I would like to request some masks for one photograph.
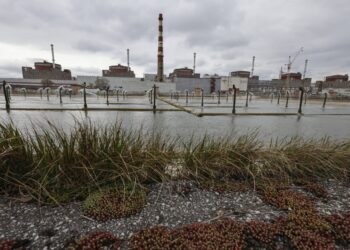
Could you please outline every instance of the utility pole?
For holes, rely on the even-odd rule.
[[[130,70],[130,54],[129,56],[130,51],[128,47],[127,49],[127,61],[128,73]]]
[[[193,57],[193,77],[195,75],[196,61],[196,52],[194,52]]]
[[[304,70],[303,75],[303,79],[302,84],[303,82],[303,88],[305,88],[305,81],[307,69],[308,63],[308,59],[306,59],[305,62]]]
[[[255,62],[255,58],[257,57],[253,56],[252,63],[251,75],[251,79],[252,78],[254,74]]]

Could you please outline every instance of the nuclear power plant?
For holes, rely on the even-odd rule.
[[[108,66],[108,69],[103,69],[101,75],[92,76],[80,75],[73,77],[69,69],[62,70],[61,65],[56,63],[54,49],[54,45],[51,43],[51,49],[52,63],[46,60],[34,63],[34,68],[25,66],[22,69],[23,79],[17,78],[0,78],[0,80],[5,80],[19,86],[29,88],[34,88],[40,85],[43,80],[50,80],[56,84],[60,84],[74,86],[79,86],[85,82],[90,86],[94,85],[98,79],[102,77],[106,79],[112,88],[118,88],[122,87],[129,90],[132,93],[141,93],[150,88],[156,83],[159,87],[159,92],[184,91],[192,91],[197,92],[202,89],[205,93],[222,92],[231,91],[233,83],[240,91],[261,92],[271,92],[284,89],[288,86],[288,90],[293,91],[297,91],[300,86],[310,89],[312,87],[320,89],[330,86],[344,86],[349,89],[348,75],[338,75],[325,77],[325,81],[319,81],[312,86],[312,79],[306,77],[308,60],[305,61],[304,75],[298,72],[292,72],[291,67],[295,60],[303,51],[303,49],[299,50],[293,58],[289,56],[288,67],[288,72],[283,72],[281,67],[280,75],[278,79],[266,80],[260,80],[258,75],[256,75],[255,62],[256,58],[254,55],[251,66],[251,71],[243,70],[236,70],[223,75],[213,74],[200,74],[196,65],[196,59],[202,55],[195,52],[193,54],[193,68],[185,66],[171,69],[167,77],[164,73],[164,39],[163,35],[164,29],[163,21],[164,17],[162,13],[158,14],[157,64],[156,73],[146,73],[141,77],[136,77],[130,65],[130,49],[126,48],[126,62]],[[191,60],[189,55],[189,64]]]
[[[34,65],[35,68],[29,67],[22,67],[22,72],[24,80],[25,79],[42,79],[63,80],[71,80],[72,78],[71,71],[67,69],[62,70],[62,68],[60,64],[56,64],[55,62],[54,51],[54,46],[52,43],[51,45],[52,63],[49,62],[45,60],[42,62],[35,62]]]

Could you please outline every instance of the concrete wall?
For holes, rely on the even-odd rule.
[[[224,76],[222,77],[221,78],[221,91],[227,91],[232,89],[234,84],[235,86],[235,87],[241,91],[245,91],[247,90],[248,82],[248,78],[244,78],[236,76],[232,76],[228,77],[229,76]]]
[[[180,91],[183,92],[186,90],[191,91],[189,92],[195,91],[196,88],[203,88],[203,90],[205,94],[209,94],[212,92],[211,89],[211,78],[174,78],[174,82],[176,85],[176,91]],[[218,77],[215,80],[215,85],[214,87],[216,92],[220,90],[221,81]]]
[[[175,84],[171,82],[156,82],[149,80],[142,80],[142,78],[136,78],[114,77],[105,77],[103,78],[107,79],[111,89],[116,88],[123,87],[130,94],[143,94],[148,90],[152,88],[155,83],[158,88],[159,86],[159,92],[161,93],[165,93],[167,94],[175,90]],[[77,76],[77,82],[80,84],[84,84],[82,83],[86,82],[88,86],[90,84],[94,84],[96,80],[99,77],[95,76]]]

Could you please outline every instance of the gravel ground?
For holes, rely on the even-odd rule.
[[[90,231],[101,230],[109,231],[123,239],[128,239],[134,232],[146,227],[160,225],[175,227],[195,222],[211,221],[219,216],[227,216],[243,222],[257,219],[258,220],[269,221],[276,217],[284,214],[284,213],[266,204],[252,192],[230,193],[220,193],[199,190],[193,182],[171,182],[163,184],[158,184],[152,187],[147,199],[147,203],[141,213],[131,217],[103,222],[98,222],[83,216],[80,203],[72,203],[62,206],[38,206],[33,204],[14,202],[8,199],[0,198],[0,239],[30,239],[32,249],[63,249],[66,242],[73,238]],[[318,210],[323,214],[335,213],[350,210],[350,187],[331,181],[324,184],[330,193],[330,199],[326,202],[318,200],[316,204]]]

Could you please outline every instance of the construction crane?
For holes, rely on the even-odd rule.
[[[292,65],[298,56],[304,51],[303,47],[301,47],[296,53],[293,58],[293,60],[290,55],[289,57],[289,61],[287,65],[287,73],[286,90],[290,89],[289,88],[290,82],[290,77],[291,69]]]

